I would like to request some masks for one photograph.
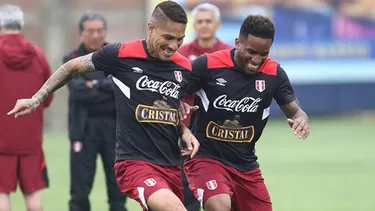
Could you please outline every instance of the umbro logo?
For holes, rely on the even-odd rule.
[[[226,86],[224,85],[228,82],[223,78],[217,78],[216,80],[216,84],[222,86]]]
[[[134,67],[132,68],[134,73],[143,73],[143,70],[141,68],[137,67]]]

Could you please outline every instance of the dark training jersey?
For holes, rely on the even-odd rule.
[[[200,149],[196,157],[207,157],[215,159],[242,171],[247,171],[252,169],[258,167],[257,158],[255,154],[255,144],[260,137],[269,117],[271,101],[272,102],[273,97],[279,105],[284,105],[296,100],[295,95],[285,71],[280,67],[278,63],[268,58],[260,68],[259,73],[253,75],[247,74],[241,69],[234,66],[234,49],[229,49],[215,52],[211,54],[206,54],[199,57],[193,62],[191,75],[188,80],[188,84],[185,91],[188,95],[197,91],[197,102],[200,108],[192,117],[193,133],[200,142]]]
[[[180,123],[178,114],[179,100],[182,96],[182,85],[181,83],[191,70],[191,62],[177,52],[171,57],[171,61],[161,61],[151,57],[147,50],[145,40],[140,40],[127,43],[109,44],[94,53],[92,57],[92,61],[96,69],[112,75],[115,85],[114,92],[116,108],[117,122],[116,136],[117,140],[116,151],[116,160],[143,160],[164,166],[179,165],[182,163],[182,159],[178,142],[180,135],[176,126]]]

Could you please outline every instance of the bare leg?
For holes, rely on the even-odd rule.
[[[42,205],[41,200],[40,191],[37,191],[30,194],[25,194],[24,196],[27,209],[27,211],[42,211]]]
[[[0,193],[0,211],[11,211],[11,205],[10,198],[8,193]]]

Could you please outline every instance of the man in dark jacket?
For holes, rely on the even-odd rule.
[[[116,182],[113,166],[115,158],[116,130],[116,123],[115,106],[112,87],[113,83],[111,78],[105,76],[103,72],[98,71],[82,75],[73,79],[68,85],[70,94],[69,99],[69,135],[71,142],[71,198],[69,203],[70,211],[90,211],[89,197],[93,184],[96,168],[97,155],[100,153],[104,167],[106,179],[108,200],[110,211],[125,211],[125,195],[121,193]],[[77,49],[64,56],[63,63],[65,63],[71,59],[88,54],[101,48],[105,43],[105,39],[107,23],[103,16],[93,11],[88,11],[83,14],[79,23],[79,27],[81,38],[81,43]]]
[[[2,5],[0,8],[0,94],[2,97],[0,101],[0,132],[1,136],[0,141],[0,210],[11,210],[9,194],[16,191],[18,183],[24,195],[27,210],[40,211],[42,210],[40,191],[48,186],[48,180],[45,161],[42,148],[43,126],[43,114],[44,108],[48,107],[52,100],[50,96],[41,106],[37,108],[36,112],[26,118],[17,120],[11,117],[6,115],[7,112],[18,98],[32,95],[44,84],[51,74],[50,68],[42,50],[30,43],[21,33],[24,24],[23,13],[19,7],[12,5]]]

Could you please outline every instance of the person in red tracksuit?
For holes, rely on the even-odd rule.
[[[223,42],[216,37],[216,32],[219,28],[221,24],[220,17],[220,11],[218,7],[212,4],[208,3],[203,3],[198,5],[192,10],[193,24],[194,29],[197,35],[196,39],[193,41],[180,47],[178,51],[184,56],[193,61],[199,56],[206,53],[212,53],[216,51],[233,48],[232,46]],[[195,95],[189,95],[182,100],[190,105],[194,104]],[[190,121],[190,115],[182,122],[186,125],[189,125]]]
[[[221,50],[233,48],[230,45],[223,42],[216,37],[216,32],[219,28],[221,24],[220,17],[220,11],[218,7],[212,4],[208,3],[203,3],[198,5],[192,10],[193,24],[194,29],[197,35],[196,39],[193,41],[180,47],[178,51],[184,56],[192,61],[201,55],[206,53],[210,53]],[[188,184],[185,178],[185,175],[183,175],[183,179],[185,199],[185,204],[186,208],[190,211],[199,211],[200,205],[198,201],[195,198],[192,192],[188,187]],[[194,105],[195,93],[186,97],[182,100],[190,105]],[[190,115],[188,115],[186,119],[182,120],[184,124],[191,127],[190,122]]]
[[[18,183],[26,201],[27,210],[40,211],[42,210],[40,195],[40,190],[48,187],[48,180],[45,162],[42,147],[43,123],[43,112],[44,108],[49,106],[52,100],[52,95],[31,115],[21,119],[17,120],[7,114],[14,104],[17,99],[28,97],[33,94],[44,84],[51,74],[50,68],[42,50],[32,44],[21,35],[21,30],[24,24],[23,13],[19,7],[11,5],[4,5],[0,7],[0,96],[2,96],[0,102],[0,176],[0,210],[11,210],[9,194],[16,191]]]

